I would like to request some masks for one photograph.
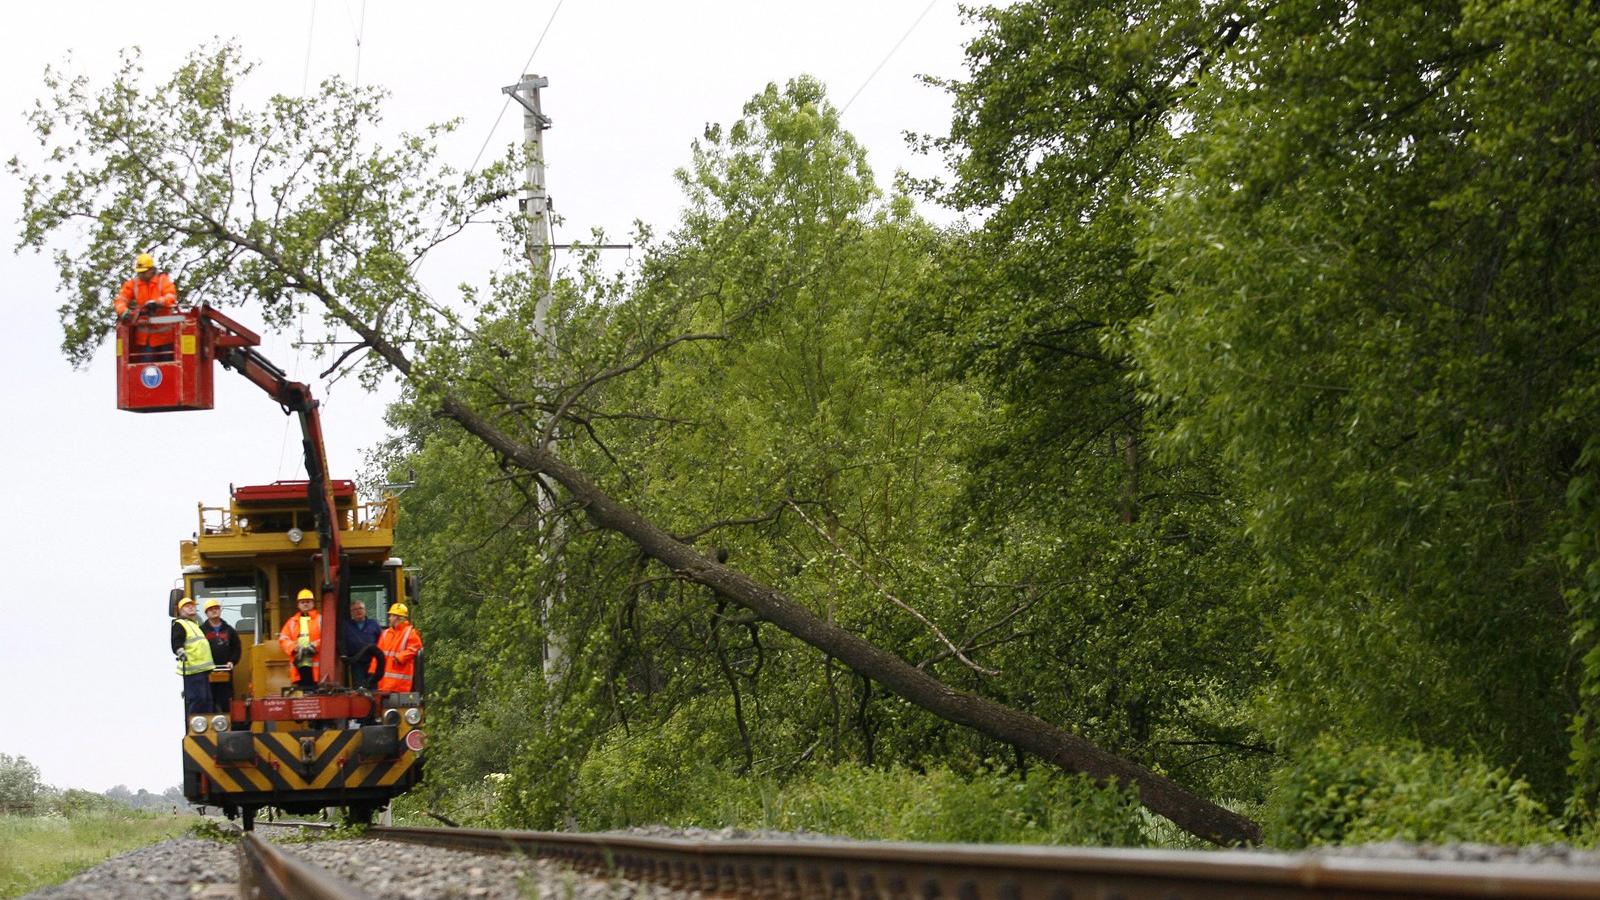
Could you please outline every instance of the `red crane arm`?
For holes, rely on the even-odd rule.
[[[307,384],[290,380],[285,373],[256,351],[260,338],[213,308],[202,306],[202,317],[209,333],[207,339],[216,360],[258,386],[287,412],[299,415],[307,480],[307,499],[316,522],[323,562],[321,608],[323,626],[318,661],[324,682],[338,682],[339,605],[345,593],[344,557],[332,480],[329,474],[318,403]]]

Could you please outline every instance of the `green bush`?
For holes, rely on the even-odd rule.
[[[803,828],[862,839],[994,843],[1034,843],[1087,845],[1133,845],[1141,842],[1139,804],[1130,792],[1100,787],[1088,779],[1035,768],[1024,778],[1008,771],[963,777],[943,768],[920,773],[904,769],[873,769],[843,765],[766,792],[761,826],[789,830]]]
[[[1534,798],[1526,781],[1473,757],[1409,742],[1396,747],[1345,746],[1324,738],[1276,773],[1264,823],[1268,843],[1285,849],[1394,840],[1435,843],[1467,841],[1515,845],[1560,841],[1563,837],[1545,806]]]
[[[921,773],[903,768],[879,769],[846,764],[809,770],[784,780],[766,776],[739,776],[708,761],[724,757],[705,745],[710,731],[699,736],[679,735],[672,739],[612,739],[593,751],[583,762],[572,795],[571,822],[579,828],[600,830],[650,824],[684,827],[807,830],[852,838],[890,840],[1101,845],[1140,844],[1142,815],[1131,792],[1098,786],[1088,779],[1063,775],[1041,767],[1022,777],[1007,771],[964,776],[939,767]]]

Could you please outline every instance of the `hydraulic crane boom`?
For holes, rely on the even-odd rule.
[[[322,549],[322,593],[320,606],[323,625],[318,661],[325,682],[336,682],[338,605],[344,589],[343,549],[335,515],[337,510],[328,469],[317,401],[306,384],[289,380],[283,371],[270,363],[251,346],[231,347],[216,358],[224,367],[237,372],[262,389],[288,412],[296,414],[299,418],[307,477],[307,500],[315,519]]]
[[[321,593],[322,639],[317,661],[325,684],[340,682],[338,667],[339,605],[346,592],[346,568],[332,480],[329,476],[318,403],[307,384],[293,381],[255,349],[261,343],[258,335],[211,307],[205,305],[178,315],[138,318],[117,325],[119,357],[131,346],[134,330],[143,328],[147,334],[160,333],[171,341],[168,358],[125,364],[118,385],[119,408],[143,412],[212,408],[210,363],[215,360],[262,389],[287,412],[299,416],[307,478],[307,502],[315,518],[322,561]]]

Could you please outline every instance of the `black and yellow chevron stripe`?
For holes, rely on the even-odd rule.
[[[210,797],[224,801],[229,794],[282,794],[409,786],[416,781],[419,759],[415,753],[402,749],[398,758],[367,760],[359,759],[360,732],[356,730],[330,730],[318,732],[254,732],[255,760],[241,763],[218,762],[216,734],[188,734],[183,741],[184,770],[203,773],[211,784]],[[313,740],[310,762],[302,758],[302,739]]]

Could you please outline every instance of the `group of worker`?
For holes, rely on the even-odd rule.
[[[221,603],[212,597],[205,603],[205,621],[203,625],[196,621],[196,604],[192,598],[184,597],[178,601],[178,615],[173,621],[171,636],[172,648],[178,662],[178,672],[183,678],[183,691],[187,715],[228,709],[232,696],[231,680],[212,681],[212,674],[219,671],[230,673],[241,657],[242,647],[237,632],[221,618]]]
[[[408,692],[413,690],[415,661],[422,648],[421,637],[410,624],[409,609],[404,603],[394,603],[388,608],[389,627],[383,630],[367,617],[364,603],[358,600],[351,604],[349,622],[342,631],[341,641],[355,686],[389,692]],[[307,588],[297,594],[297,612],[284,623],[278,638],[279,645],[296,673],[295,685],[304,689],[314,688],[321,676],[318,658],[322,639],[322,626],[315,595]]]
[[[232,698],[231,678],[212,681],[214,672],[231,672],[240,659],[242,648],[237,632],[221,618],[221,603],[214,598],[206,600],[204,625],[197,621],[195,600],[186,596],[178,600],[171,638],[178,674],[182,675],[186,715],[229,711]],[[367,617],[364,602],[357,600],[350,606],[350,619],[340,637],[355,688],[388,692],[412,692],[417,658],[422,649],[422,639],[410,623],[409,608],[403,603],[395,603],[388,609],[389,627],[384,629]],[[313,592],[303,588],[296,596],[297,611],[284,624],[277,639],[295,674],[294,685],[303,690],[313,690],[320,681],[321,618]]]

